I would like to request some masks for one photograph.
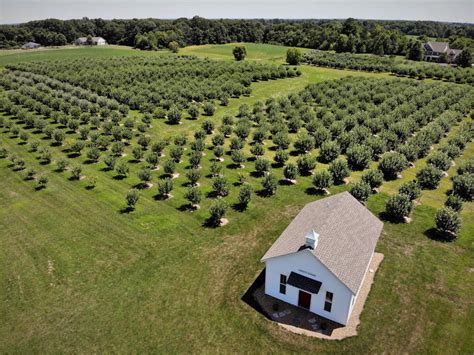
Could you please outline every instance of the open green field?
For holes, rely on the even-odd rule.
[[[24,159],[27,165],[48,173],[49,183],[46,189],[35,191],[33,182],[24,180],[24,173],[12,171],[6,159],[0,159],[0,229],[0,353],[115,352],[206,353],[305,352],[344,353],[471,353],[474,347],[473,330],[474,258],[474,203],[465,203],[462,214],[463,226],[456,242],[444,243],[430,239],[425,232],[434,227],[433,214],[446,200],[446,192],[452,185],[450,178],[443,178],[439,189],[424,192],[409,224],[386,223],[377,251],[385,254],[361,317],[358,336],[341,341],[330,342],[286,332],[244,303],[241,298],[263,268],[260,258],[304,205],[319,197],[306,193],[311,184],[309,177],[299,179],[296,186],[279,186],[276,195],[268,198],[255,196],[246,212],[228,209],[229,224],[219,228],[202,227],[209,204],[194,212],[182,211],[185,179],[177,179],[172,199],[155,201],[156,188],[141,192],[141,197],[133,213],[119,213],[125,205],[124,194],[139,181],[134,175],[124,180],[113,179],[113,173],[100,171],[104,163],[83,165],[83,175],[97,177],[97,188],[86,190],[86,180],[70,181],[70,172],[54,172],[54,165],[42,165],[20,140],[1,130],[0,145]],[[252,95],[231,99],[228,107],[219,106],[212,119],[217,123],[225,113],[236,114],[239,106],[299,91],[309,84],[341,78],[349,75],[388,78],[389,74],[375,74],[302,66],[300,77],[252,83]],[[0,52],[0,66],[21,61],[136,55],[160,56],[165,52],[141,52],[127,48],[110,46],[105,48],[80,48],[11,53]],[[379,193],[369,197],[368,206],[376,215],[382,213],[389,195],[395,191],[401,182],[412,179],[417,169],[426,163],[422,160],[415,162],[415,168],[404,171],[402,179],[384,183]],[[247,44],[248,59],[279,64],[284,60],[285,47]],[[232,58],[232,45],[187,47],[181,53],[226,60]],[[169,126],[158,120],[149,133],[169,136],[178,132],[191,135],[202,124],[200,120],[184,120],[180,126]],[[470,142],[456,162],[456,167],[474,154],[474,143]],[[238,173],[250,173],[250,167],[225,172],[231,183],[237,183]],[[208,172],[210,151],[206,150],[202,169]],[[347,185],[331,186],[331,194],[347,189]],[[210,190],[210,179],[203,177],[201,187]],[[237,202],[237,193],[233,189],[227,201]],[[457,131],[455,126],[441,144]],[[140,118],[141,114],[133,110],[132,117]],[[449,172],[450,177],[456,173],[454,166]],[[182,178],[185,169],[178,168]]]

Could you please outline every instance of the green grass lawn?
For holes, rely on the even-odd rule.
[[[229,209],[229,225],[215,229],[202,227],[202,221],[207,215],[208,202],[195,212],[183,212],[184,170],[175,182],[176,196],[166,201],[155,201],[156,187],[142,191],[136,210],[130,213],[119,213],[125,204],[124,194],[138,179],[115,180],[112,173],[100,171],[103,163],[83,165],[84,175],[97,177],[97,188],[87,191],[85,181],[70,181],[68,172],[54,172],[54,166],[40,165],[27,146],[1,131],[0,144],[25,159],[28,166],[47,172],[49,183],[47,189],[35,191],[33,182],[24,180],[24,173],[12,171],[7,160],[0,160],[0,319],[0,353],[21,352],[158,352],[162,353],[193,352],[253,353],[257,352],[396,353],[472,353],[474,275],[473,250],[474,223],[472,203],[465,205],[460,237],[450,244],[432,240],[424,233],[434,226],[433,215],[445,200],[452,181],[445,177],[439,190],[423,191],[420,205],[415,208],[410,225],[387,223],[376,250],[385,254],[363,312],[358,336],[341,341],[331,342],[289,333],[270,322],[240,299],[263,268],[260,258],[302,207],[306,203],[320,197],[307,194],[310,178],[299,178],[297,186],[279,186],[276,196],[269,198],[255,197],[246,212]],[[217,120],[226,112],[236,113],[239,105],[299,90],[310,83],[351,75],[380,76],[384,75],[302,66],[302,77],[253,84],[251,96],[231,100],[228,108],[219,107],[213,119]],[[44,60],[74,56],[138,55],[144,53],[122,47],[61,49],[9,54],[0,53],[0,65],[22,60]],[[410,178],[424,162],[419,161],[414,171],[406,170],[402,179],[385,184],[380,193],[369,198],[368,206],[376,215],[382,212],[389,194],[396,190],[398,184]],[[281,61],[287,49],[274,46],[247,44],[248,59]],[[231,46],[186,47],[182,52],[222,59],[232,58]],[[155,120],[150,133],[159,133],[165,136],[177,131],[193,132],[201,122],[185,120],[181,126],[171,126]],[[474,144],[470,143],[457,164],[473,154]],[[231,182],[236,182],[238,170],[229,169],[226,174]],[[203,177],[201,186],[204,191],[210,191],[210,179]],[[207,150],[202,169],[207,172],[211,152]],[[331,187],[332,194],[344,190],[347,186]],[[234,188],[227,200],[237,202]],[[162,55],[162,52],[146,52],[146,55]],[[281,177],[281,168],[275,171]]]

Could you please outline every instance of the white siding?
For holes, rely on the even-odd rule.
[[[298,306],[298,301],[299,289],[287,284],[286,294],[280,294],[280,273],[288,277],[292,271],[321,282],[323,282],[318,294],[312,294],[311,299],[310,311],[329,319],[344,325],[346,324],[352,309],[352,301],[353,295],[351,291],[314,256],[307,250],[303,250],[296,253],[286,255],[273,258],[266,260],[266,270],[265,293],[269,295],[294,305]],[[333,292],[332,308],[330,313],[324,310],[326,291]]]

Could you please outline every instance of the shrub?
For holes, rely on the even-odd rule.
[[[159,161],[159,156],[158,154],[154,152],[151,152],[146,155],[145,160],[151,168],[155,168],[158,165]]]
[[[201,176],[201,174],[199,170],[197,169],[190,169],[186,172],[186,176],[189,181],[190,184],[194,186],[195,185],[196,185]]]
[[[319,170],[321,171],[316,171],[315,175],[313,177],[312,182],[316,189],[321,190],[327,189],[328,188],[333,184],[333,180],[332,175],[328,170]]]
[[[8,154],[8,152],[6,148],[2,147],[0,147],[0,158],[6,158]]]
[[[449,194],[447,201],[445,202],[445,206],[450,208],[457,212],[459,212],[462,210],[463,206],[463,202],[462,198],[457,195],[453,194],[451,194],[450,196]]]
[[[139,193],[137,189],[131,189],[126,193],[125,197],[128,208],[133,209],[134,209],[135,206],[139,199]]]
[[[454,159],[460,155],[461,153],[461,149],[458,147],[454,145],[445,144],[439,148],[440,151],[446,153],[450,159]]]
[[[278,149],[288,149],[289,145],[290,145],[291,141],[287,133],[283,132],[279,132],[274,135],[272,140],[275,145],[277,148]]]
[[[355,198],[361,202],[366,202],[369,197],[372,191],[372,189],[369,184],[366,183],[362,181],[360,181],[356,183],[351,187],[350,192]]]
[[[217,195],[222,196],[227,196],[229,192],[230,188],[229,184],[226,178],[222,176],[216,176],[213,180],[212,184],[213,188]]]
[[[25,178],[26,180],[30,180],[34,179],[34,178],[37,173],[36,169],[32,168],[30,168],[26,170],[26,174]]]
[[[169,154],[170,158],[176,163],[179,163],[182,157],[184,149],[180,146],[174,146],[170,148]]]
[[[210,102],[206,102],[203,107],[203,109],[204,113],[208,116],[210,116],[214,115],[216,109],[214,105]]]
[[[115,164],[115,170],[118,175],[124,177],[126,177],[129,171],[129,169],[128,165],[124,162],[121,161]]]
[[[62,145],[63,142],[65,138],[65,134],[63,130],[59,129],[55,129],[54,131],[53,129],[52,135],[53,143],[56,145]]]
[[[445,207],[440,209],[436,212],[435,219],[436,226],[439,231],[444,234],[448,234],[456,236],[461,226],[461,219],[458,213],[454,210],[448,207]]]
[[[23,159],[16,157],[14,157],[12,161],[13,161],[13,170],[18,171],[20,171],[24,169],[25,167],[25,161]]]
[[[170,193],[173,189],[173,183],[172,179],[168,178],[164,178],[166,179],[159,180],[157,185],[158,193],[161,196],[165,197],[169,197]]]
[[[79,180],[81,177],[82,169],[81,167],[76,165],[71,168],[72,179],[77,180]]]
[[[251,154],[252,154],[257,157],[263,156],[265,152],[265,149],[263,145],[259,143],[255,143],[251,148],[250,150]]]
[[[199,107],[195,104],[191,104],[188,110],[188,112],[191,118],[194,119],[198,118],[199,114]]]
[[[167,113],[167,117],[170,123],[173,124],[179,124],[181,120],[182,115],[181,111],[177,106],[173,105],[174,106],[171,106]]]
[[[264,158],[257,158],[255,162],[255,169],[257,173],[261,176],[270,171],[271,167],[271,165],[270,161]]]
[[[213,177],[219,176],[222,172],[223,171],[223,167],[221,165],[214,162],[210,166],[210,172]]]
[[[141,168],[143,169],[138,170],[137,175],[140,180],[144,183],[146,183],[150,181],[151,179],[151,172],[150,170],[146,168]]]
[[[465,174],[461,175],[458,175],[453,178],[453,194],[457,195],[463,199],[468,201],[472,201],[474,196],[474,174]]]
[[[190,205],[196,206],[201,202],[202,194],[200,190],[196,187],[189,187],[186,191],[184,195],[184,197],[192,204]]]
[[[421,190],[419,184],[415,181],[409,181],[400,185],[400,186],[398,190],[399,194],[405,195],[406,196],[412,201],[420,197],[421,195]]]
[[[89,160],[95,163],[96,162],[98,161],[100,156],[100,152],[98,148],[96,147],[92,147],[87,151],[86,155]]]
[[[344,179],[348,177],[350,173],[350,171],[348,165],[346,161],[341,159],[337,159],[330,164],[328,169],[332,176],[333,180],[335,184],[340,184],[344,183]]]
[[[326,141],[321,144],[319,155],[318,158],[321,162],[326,163],[332,162],[334,160],[340,155],[340,149],[339,144],[335,141]]]
[[[299,152],[302,153],[306,153],[310,151],[314,148],[314,138],[308,134],[307,133],[303,133],[298,136],[294,144],[295,149]]]
[[[233,50],[233,55],[236,61],[241,61],[245,59],[247,53],[246,51],[246,47],[244,46],[235,46]]]
[[[247,207],[251,200],[253,191],[251,185],[245,184],[240,188],[238,198],[239,204],[245,208]]]
[[[94,189],[96,187],[97,179],[95,176],[90,176],[87,178],[87,182],[86,187],[89,189]]]
[[[42,189],[46,188],[47,185],[49,180],[48,181],[48,177],[44,175],[40,175],[37,179],[37,189]]]
[[[353,145],[346,152],[348,160],[348,163],[352,170],[362,170],[368,167],[372,157],[373,153],[370,147],[362,145]]]
[[[394,152],[384,154],[380,162],[378,168],[383,172],[385,179],[393,179],[397,178],[398,174],[408,167],[408,162],[405,156],[399,153]]]
[[[48,164],[51,162],[52,155],[50,151],[47,147],[43,147],[40,152],[40,159],[43,163]]]
[[[230,144],[230,149],[233,150],[238,150],[242,149],[244,145],[244,141],[240,138],[232,138]]]
[[[29,138],[28,134],[26,132],[22,131],[19,136],[20,140],[24,141],[22,142],[27,142]]]
[[[63,171],[67,168],[68,164],[68,160],[64,158],[60,158],[56,163],[56,167],[57,171],[63,172],[61,171]]]
[[[139,161],[143,158],[144,154],[143,149],[141,147],[137,146],[132,149],[132,153],[134,160]]]
[[[287,151],[280,149],[276,151],[276,153],[274,159],[277,164],[282,165],[289,159],[289,154]]]
[[[209,222],[211,225],[216,227],[220,225],[221,223],[222,218],[225,216],[228,206],[226,202],[222,200],[217,200],[211,205],[209,209],[210,215]]]
[[[297,65],[301,62],[302,58],[302,55],[300,50],[296,48],[290,48],[287,50],[286,57],[286,62],[291,65]]]
[[[234,163],[239,167],[242,167],[242,163],[246,160],[245,156],[241,150],[232,150],[231,153],[231,158]]]
[[[313,169],[315,169],[316,165],[316,161],[314,157],[308,154],[299,157],[297,161],[297,165],[299,173],[302,175],[310,175]]]
[[[148,137],[144,135],[140,135],[138,138],[137,142],[142,148],[146,150],[149,145],[151,140],[150,137]]]
[[[469,160],[460,165],[457,169],[457,174],[459,175],[470,174],[474,174],[474,158],[470,158]]]
[[[447,154],[443,152],[439,151],[438,151],[429,155],[427,159],[427,163],[430,164],[443,171],[447,171],[450,168],[451,164],[451,160]]]
[[[373,189],[377,188],[381,186],[383,182],[383,174],[380,170],[376,169],[371,169],[373,170],[369,170],[363,174],[361,180],[366,183]]]
[[[421,187],[427,189],[433,189],[437,188],[441,179],[444,173],[439,169],[431,165],[427,165],[416,172],[416,177]]]
[[[278,184],[277,179],[273,173],[270,173],[265,176],[262,181],[262,185],[264,193],[268,196],[273,195],[276,193],[277,188]]]
[[[388,217],[395,221],[401,221],[404,217],[409,215],[413,207],[413,203],[408,196],[400,194],[396,194],[391,196],[387,202],[385,211]]]
[[[198,151],[194,151],[190,153],[189,158],[190,166],[191,164],[192,168],[198,168],[201,162],[202,157],[202,153]]]
[[[296,180],[299,174],[299,171],[297,165],[293,163],[289,163],[284,167],[283,172],[283,173],[286,179],[291,181]]]
[[[165,173],[171,175],[175,173],[176,165],[176,164],[172,159],[168,159],[170,160],[165,161],[163,168]]]
[[[224,148],[221,146],[215,146],[213,149],[214,156],[219,159],[224,155]]]

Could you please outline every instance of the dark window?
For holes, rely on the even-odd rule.
[[[280,274],[280,293],[282,294],[286,294],[286,293],[287,275]]]
[[[333,293],[329,292],[326,292],[325,304],[324,305],[324,310],[328,312],[331,312],[332,307]]]

